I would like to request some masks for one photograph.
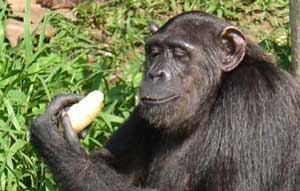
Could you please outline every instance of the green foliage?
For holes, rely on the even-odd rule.
[[[11,16],[6,1],[0,1],[0,138],[0,190],[6,190],[13,191],[17,190],[38,191],[57,190],[50,174],[37,156],[29,142],[30,137],[28,131],[31,121],[43,112],[54,94],[75,92],[84,94],[95,89],[101,89],[106,96],[104,109],[92,126],[89,133],[82,142],[84,146],[88,151],[101,146],[111,134],[129,115],[133,108],[137,104],[136,91],[141,80],[144,60],[143,50],[144,40],[149,34],[147,23],[152,20],[162,25],[169,17],[184,11],[201,10],[226,18],[241,26],[256,38],[266,50],[276,53],[280,61],[287,69],[289,61],[288,24],[287,0],[273,1],[268,0],[226,1],[204,0],[170,0],[166,1],[134,0],[125,1],[113,0],[98,4],[81,4],[76,9],[76,14],[79,20],[75,22],[68,21],[58,14],[51,13],[44,19],[43,28],[49,23],[56,27],[57,31],[54,37],[47,39],[43,33],[39,36],[35,37],[31,35],[29,18],[31,13],[26,8],[24,40],[15,48],[11,48],[4,36],[4,21]]]

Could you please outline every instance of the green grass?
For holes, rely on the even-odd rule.
[[[239,25],[252,36],[268,51],[276,54],[280,63],[287,68],[290,60],[290,53],[288,19],[288,0],[273,1],[269,0],[245,1],[240,0],[228,1],[202,0],[177,1],[173,0],[166,1],[134,0],[129,1],[113,0],[99,5],[81,5],[76,8],[76,14],[79,20],[75,22],[68,21],[58,14],[49,14],[44,20],[44,28],[49,22],[58,29],[56,35],[50,39],[46,38],[44,34],[35,37],[31,35],[28,10],[26,11],[24,40],[15,48],[11,48],[4,36],[4,21],[12,16],[6,1],[0,2],[0,139],[0,190],[4,191],[27,190],[36,191],[57,190],[50,174],[45,166],[37,156],[29,142],[29,135],[28,131],[31,121],[44,111],[51,98],[57,93],[68,92],[86,93],[95,89],[101,89],[105,94],[105,106],[102,112],[90,129],[89,133],[82,142],[85,148],[89,150],[100,147],[111,134],[128,116],[137,102],[135,94],[141,78],[142,65],[144,61],[143,48],[144,40],[149,34],[147,27],[148,21],[155,21],[162,25],[170,17],[184,11],[201,10],[223,17]]]

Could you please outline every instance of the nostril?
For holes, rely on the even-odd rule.
[[[160,70],[159,72],[158,70],[158,74],[161,79],[166,80],[166,81],[170,79],[171,75],[170,77],[170,73],[168,73],[168,72],[164,70]]]
[[[161,69],[163,70],[152,70],[147,72],[146,76],[147,76],[149,80],[156,82],[157,81],[166,81],[170,80],[171,76],[169,72],[167,70]]]
[[[161,70],[157,72],[157,77],[160,77],[161,78],[165,77],[165,73],[164,75],[165,72]]]
[[[147,75],[150,79],[154,79],[155,75],[151,72],[148,72]]]
[[[156,72],[149,72],[148,74],[149,78],[155,81],[160,80],[161,80],[165,81],[170,79],[170,74],[164,70],[160,70]]]

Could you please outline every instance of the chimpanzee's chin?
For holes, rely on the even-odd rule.
[[[167,102],[169,103],[157,104],[141,104],[140,111],[140,116],[144,119],[152,126],[156,128],[168,128],[173,125],[172,123],[177,121],[176,118],[177,117],[174,105],[176,103],[172,102]]]

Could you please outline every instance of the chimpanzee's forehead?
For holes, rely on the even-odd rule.
[[[206,26],[210,23],[200,22],[179,22],[177,23],[173,23],[169,25],[165,26],[161,28],[155,33],[150,37],[148,38],[146,42],[147,44],[158,43],[174,42],[178,41],[185,42],[191,44],[200,44],[210,40],[209,39],[217,32],[215,30],[211,30],[212,27]]]
[[[146,46],[156,45],[157,46],[164,46],[179,47],[187,49],[194,49],[194,44],[192,40],[185,36],[179,37],[175,35],[168,35],[170,36],[164,35],[157,35],[150,37],[146,42]],[[198,44],[200,43],[195,43]]]
[[[214,37],[218,35],[222,30],[224,28],[229,25],[233,25],[231,23],[227,22],[220,18],[201,12],[197,12],[184,13],[172,18],[156,32],[155,32],[153,36],[158,36],[162,35],[169,36],[175,36],[181,39],[186,40],[196,41],[201,43],[201,41],[209,38],[210,37]]]

